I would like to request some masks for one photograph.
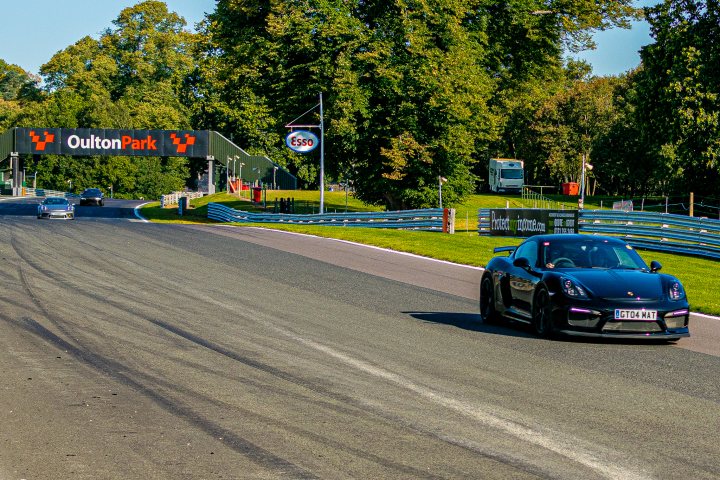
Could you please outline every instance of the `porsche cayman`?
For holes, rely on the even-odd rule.
[[[689,335],[689,305],[686,293],[680,281],[672,275],[660,273],[661,264],[653,260],[649,266],[631,246],[619,238],[578,234],[533,235],[518,246],[496,248],[494,253],[509,252],[507,256],[496,256],[488,264],[480,282],[480,311],[483,321],[490,323],[508,319],[530,324],[537,335],[547,337],[557,333],[572,335],[619,338],[676,340]]]

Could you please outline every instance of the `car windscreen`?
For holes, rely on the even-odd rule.
[[[648,269],[647,265],[632,247],[624,243],[590,239],[586,240],[559,239],[543,242],[541,258],[545,268],[605,268],[628,269]]]
[[[64,205],[68,203],[66,199],[60,198],[46,198],[42,203],[46,205]]]

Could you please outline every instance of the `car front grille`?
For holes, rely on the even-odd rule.
[[[603,331],[618,332],[648,333],[653,333],[662,331],[662,330],[659,324],[655,322],[639,321],[609,321],[603,326]]]

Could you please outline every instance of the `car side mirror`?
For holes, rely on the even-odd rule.
[[[653,260],[650,265],[650,271],[652,272],[656,272],[660,270],[661,270],[662,266],[660,263],[660,262]]]
[[[529,260],[525,257],[514,258],[513,264],[516,268],[517,267],[521,268],[525,270],[530,270],[531,266]]]

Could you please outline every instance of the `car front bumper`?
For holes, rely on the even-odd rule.
[[[638,339],[658,339],[673,340],[690,336],[689,327],[689,305],[685,302],[670,305],[668,301],[657,304],[631,305],[581,305],[568,305],[556,308],[554,312],[554,324],[556,332],[574,336]],[[628,308],[656,310],[658,317],[654,320],[615,320],[614,313],[616,308]]]
[[[38,218],[57,219],[74,219],[74,211],[45,211],[38,213]]]

